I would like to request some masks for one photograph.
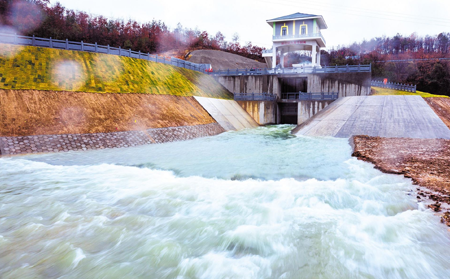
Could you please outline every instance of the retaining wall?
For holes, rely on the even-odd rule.
[[[269,75],[250,75],[248,76],[226,76],[216,77],[216,80],[221,84],[229,91],[235,93],[271,93],[280,96],[281,92],[280,84],[277,76]]]
[[[278,106],[276,102],[262,101],[236,101],[259,125],[276,124],[277,122],[277,114]]]
[[[329,100],[331,101],[302,101],[298,103],[298,118],[297,125],[299,125],[303,123],[316,114],[333,102],[333,101]]]
[[[61,152],[88,150],[110,148],[119,148],[159,143],[187,140],[201,137],[217,135],[225,131],[218,123],[211,123],[202,125],[159,128],[137,131],[116,132],[108,133],[78,134],[46,135],[23,136],[15,137],[0,137],[0,155],[14,155],[34,153]]]
[[[370,95],[371,91],[371,72],[361,72],[359,73],[333,73],[313,74],[307,75],[308,79],[308,92],[339,92],[339,97],[356,96],[366,96]]]

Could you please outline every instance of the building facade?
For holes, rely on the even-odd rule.
[[[271,50],[267,50],[263,52],[263,55],[269,68],[284,67],[284,58],[287,53],[298,51],[309,51],[311,55],[311,64],[294,64],[293,67],[320,67],[320,50],[326,47],[326,42],[320,30],[327,29],[325,21],[321,15],[317,15],[298,13],[268,20],[267,23],[273,28],[273,46]],[[277,53],[280,53],[280,62],[277,66]]]

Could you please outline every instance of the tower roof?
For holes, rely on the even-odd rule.
[[[320,29],[327,29],[327,25],[325,21],[321,15],[306,14],[298,12],[293,14],[280,17],[268,20],[267,21],[268,25],[272,25],[271,23],[275,22],[284,21],[295,20],[300,19],[298,20],[307,19],[318,19],[317,23],[318,23]]]

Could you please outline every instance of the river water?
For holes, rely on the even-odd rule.
[[[189,141],[120,149],[27,156],[0,159],[0,278],[394,278],[450,278],[450,234],[435,215],[416,202],[411,181],[400,176],[383,174],[368,164],[350,157],[351,149],[346,139],[294,137],[288,133],[294,126],[282,125],[228,133]]]

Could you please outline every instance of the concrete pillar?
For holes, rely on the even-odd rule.
[[[273,50],[272,57],[272,68],[275,68],[276,66],[276,59],[277,49],[274,45],[272,49]]]
[[[316,46],[314,45],[312,45],[312,66],[316,66],[317,62],[316,64],[316,54],[317,54],[316,50]]]
[[[319,48],[318,54],[317,58],[318,56],[317,62],[318,66],[321,66],[321,60],[320,47]]]
[[[259,125],[264,125],[266,124],[265,119],[265,106],[264,101],[260,102],[259,103],[259,121],[257,121]]]
[[[281,50],[280,63],[281,67],[284,68],[284,57],[285,53],[282,51]]]
[[[310,110],[310,101],[302,101],[298,102],[298,110],[297,125],[300,125],[311,117]]]

